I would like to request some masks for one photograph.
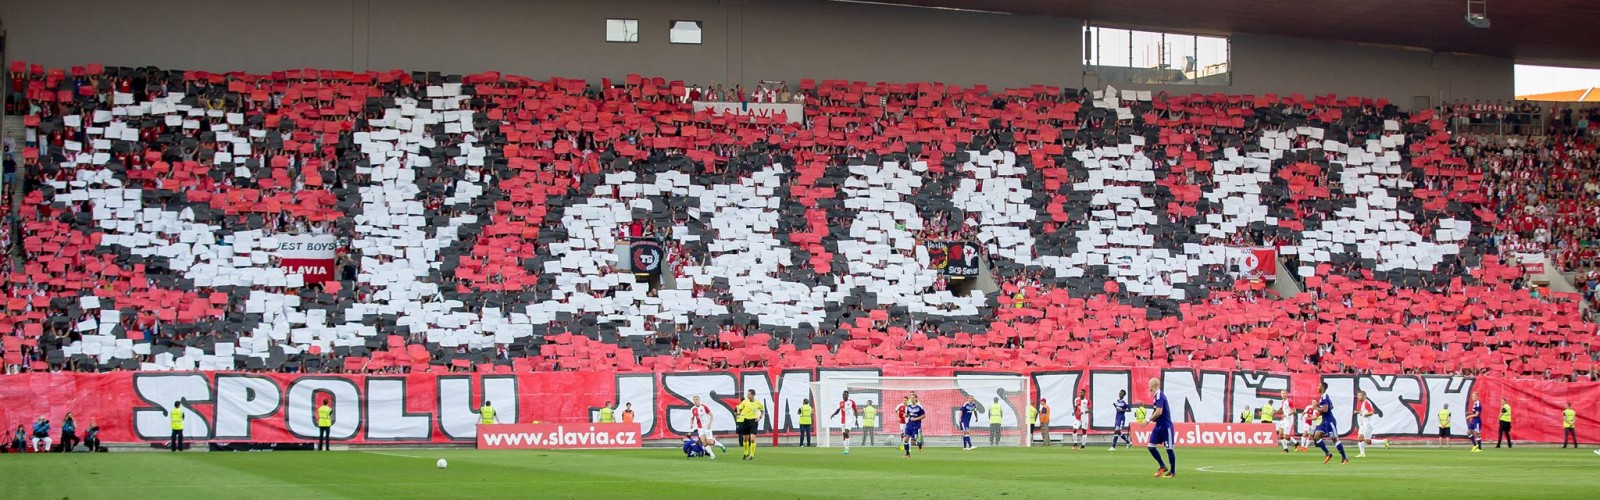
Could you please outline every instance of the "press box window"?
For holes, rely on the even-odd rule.
[[[677,21],[672,21],[669,36],[670,43],[675,44],[702,44],[702,38],[701,21],[695,21],[679,20]]]
[[[606,19],[606,41],[620,43],[638,43],[638,20],[634,19]]]
[[[1085,25],[1085,67],[1096,72],[1101,81],[1111,83],[1175,84],[1186,85],[1231,85],[1229,38],[1121,29]]]

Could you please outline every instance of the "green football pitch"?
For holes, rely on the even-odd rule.
[[[1591,450],[1531,449],[1468,451],[1464,449],[1376,449],[1346,465],[1322,464],[1320,454],[1256,449],[1180,449],[1177,478],[1152,478],[1156,465],[1144,448],[1109,451],[1102,447],[1076,451],[1064,448],[929,449],[905,460],[897,449],[857,447],[846,457],[836,449],[762,448],[754,462],[741,461],[735,447],[715,460],[687,459],[676,449],[609,451],[505,451],[390,449],[365,451],[238,453],[143,453],[0,455],[0,499],[63,498],[357,498],[734,498],[752,500],[823,497],[852,498],[1217,498],[1291,497],[1356,499],[1379,498],[1600,498],[1600,458]],[[438,458],[448,459],[448,469],[435,468]]]

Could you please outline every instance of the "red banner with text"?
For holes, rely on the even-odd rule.
[[[690,432],[690,400],[698,395],[712,410],[713,431],[731,433],[737,394],[752,388],[768,410],[769,418],[760,425],[762,434],[798,432],[798,407],[810,395],[811,383],[833,376],[956,376],[954,387],[985,402],[993,399],[994,383],[961,385],[962,370],[856,367],[806,370],[752,369],[706,372],[630,373],[562,372],[503,374],[316,375],[203,372],[33,373],[0,376],[0,426],[27,425],[45,415],[57,430],[66,411],[75,413],[79,430],[98,423],[104,442],[165,441],[170,434],[168,413],[176,402],[188,416],[186,434],[193,440],[269,442],[311,441],[316,437],[315,406],[326,399],[333,408],[332,440],[350,443],[477,442],[479,409],[489,399],[502,423],[586,424],[597,420],[598,409],[609,403],[621,408],[631,403],[641,439],[665,439]],[[1378,409],[1373,424],[1378,437],[1423,437],[1437,434],[1439,410],[1449,404],[1456,429],[1465,429],[1465,409],[1476,392],[1493,421],[1503,397],[1514,407],[1517,440],[1557,442],[1561,439],[1560,413],[1569,403],[1577,411],[1580,441],[1600,442],[1600,384],[1421,375],[1289,375],[1270,372],[1108,367],[1088,369],[1044,369],[1006,374],[972,372],[970,376],[1012,375],[1030,381],[1032,400],[1071,401],[1082,388],[1092,400],[1088,424],[1094,433],[1109,433],[1116,418],[1112,409],[1119,390],[1127,390],[1132,405],[1149,402],[1147,382],[1160,378],[1176,422],[1228,423],[1245,409],[1278,404],[1285,389],[1293,406],[1304,407],[1315,397],[1317,381],[1327,382],[1341,436],[1353,434],[1355,392],[1364,390]],[[932,408],[925,429],[954,429],[952,409]],[[1026,408],[1005,408],[1003,426],[1015,430]],[[859,405],[878,395],[852,392]]]

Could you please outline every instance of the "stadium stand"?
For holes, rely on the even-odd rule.
[[[1408,115],[1386,101],[1325,96],[1174,95],[1036,87],[1002,90],[928,83],[800,82],[806,118],[693,112],[683,83],[633,76],[615,84],[499,75],[295,70],[262,75],[87,66],[60,70],[14,62],[9,70],[26,91],[25,189],[19,224],[21,268],[4,267],[7,295],[0,325],[10,370],[227,370],[325,372],[659,370],[763,366],[859,366],[1163,365],[1308,372],[1498,375],[1597,380],[1595,325],[1579,317],[1579,297],[1530,288],[1504,255],[1548,249],[1562,265],[1593,266],[1595,197],[1580,190],[1595,183],[1592,136],[1570,135],[1494,148],[1448,131],[1450,117],[1429,111]],[[333,280],[303,285],[272,254],[281,240],[298,235],[333,235],[338,243]],[[1001,291],[985,295],[951,293],[929,244],[974,245]],[[1302,293],[1287,298],[1231,271],[1233,257],[1253,247],[1275,247]],[[662,240],[669,275],[647,290],[617,254],[633,239]]]

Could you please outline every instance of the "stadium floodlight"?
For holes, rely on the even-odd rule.
[[[1487,13],[1487,0],[1467,0],[1467,11],[1465,19],[1467,23],[1470,27],[1482,29],[1490,28],[1490,20]]]

